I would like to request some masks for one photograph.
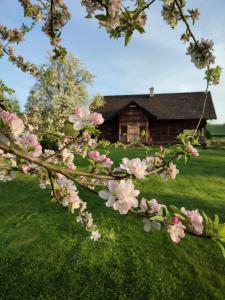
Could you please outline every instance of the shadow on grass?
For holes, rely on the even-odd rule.
[[[122,216],[111,209],[106,207],[103,200],[81,188],[80,197],[86,201],[103,236],[99,242],[95,243],[88,238],[88,234],[81,226],[76,223],[75,218],[64,209],[51,202],[50,192],[39,189],[37,180],[29,177],[19,177],[16,181],[0,185],[0,299],[50,299],[122,299],[126,300],[153,299],[203,299],[224,299],[225,281],[225,263],[219,250],[213,242],[187,236],[179,245],[173,244],[165,230],[146,233],[143,229],[142,220],[131,216]],[[173,204],[191,209],[198,208],[205,211],[211,215],[218,213],[224,221],[225,204],[223,192],[225,184],[221,162],[224,158],[210,156],[207,164],[208,158],[204,157],[202,162],[194,163],[188,170],[184,169],[176,181],[164,182],[157,176],[138,182],[138,186],[142,191],[142,196],[149,199],[156,198],[166,204]],[[205,176],[206,172],[211,172],[211,176]]]

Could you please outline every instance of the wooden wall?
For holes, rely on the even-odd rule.
[[[144,142],[151,145],[170,144],[178,143],[177,136],[185,130],[191,130],[195,128],[199,120],[158,120],[154,119],[147,114],[144,110],[137,106],[131,105],[119,113],[119,116],[111,120],[105,121],[100,127],[101,134],[100,138],[106,139],[112,142],[118,141],[120,136],[121,142],[126,142],[126,138],[122,137],[120,128],[129,124],[133,124],[137,123],[138,127],[142,124],[147,124],[147,134]],[[200,129],[205,128],[206,124],[206,120],[202,120],[200,127]]]
[[[99,129],[101,132],[100,139],[106,139],[114,143],[114,142],[118,141],[119,137],[119,121],[117,117],[111,120],[106,120],[100,127],[99,125]]]
[[[176,143],[178,142],[177,137],[177,136],[185,130],[191,130],[195,129],[198,123],[198,120],[149,120],[149,128],[150,144],[171,144]],[[206,122],[207,121],[203,120],[200,125],[200,129],[204,128],[206,126]]]

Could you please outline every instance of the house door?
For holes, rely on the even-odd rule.
[[[127,141],[130,142],[138,141],[139,139],[139,127],[137,123],[135,124],[129,124],[127,128]]]

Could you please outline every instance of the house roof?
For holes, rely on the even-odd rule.
[[[201,116],[204,103],[205,96],[205,92],[191,92],[187,93],[176,93],[160,94],[156,94],[152,97],[149,96],[149,94],[133,95],[124,95],[104,96],[105,101],[105,105],[97,110],[101,113],[105,119],[111,119],[118,115],[121,110],[131,103],[135,103],[157,119],[161,120],[165,119],[169,120],[174,119],[199,119]],[[216,115],[211,95],[209,91],[204,115],[203,119],[216,119]]]

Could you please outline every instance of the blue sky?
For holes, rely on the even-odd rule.
[[[206,89],[202,71],[197,70],[191,62],[189,57],[185,55],[186,47],[179,39],[183,29],[183,24],[173,31],[161,18],[161,1],[157,1],[148,13],[148,21],[145,35],[135,34],[129,46],[125,48],[122,40],[111,40],[105,31],[99,28],[96,21],[84,19],[85,11],[80,5],[80,1],[76,0],[66,0],[72,14],[72,18],[63,31],[63,45],[76,56],[80,58],[84,65],[96,76],[94,85],[90,90],[90,94],[98,92],[103,95],[118,94],[135,94],[148,93],[149,87],[154,86],[156,93],[200,91]],[[198,7],[201,13],[200,18],[193,30],[198,38],[206,37],[214,40],[217,63],[224,69],[220,86],[211,87],[212,94],[218,118],[216,123],[225,123],[225,4],[225,0],[187,0],[188,6],[192,8]],[[16,94],[23,107],[30,89],[34,83],[34,78],[22,72],[8,62],[4,57],[0,62],[0,77],[10,86],[16,90]],[[24,43],[18,47],[17,53],[23,54],[28,59],[38,64],[45,62],[46,52],[49,48],[48,40],[38,26],[27,37]],[[0,0],[0,23],[6,24],[10,27],[19,26],[23,20],[22,9],[16,0]]]

